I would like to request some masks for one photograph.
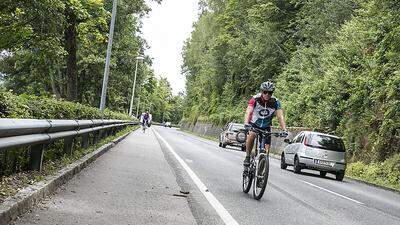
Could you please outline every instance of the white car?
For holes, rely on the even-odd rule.
[[[228,145],[233,146],[240,147],[242,151],[245,151],[245,143],[239,143],[236,137],[239,131],[244,129],[244,125],[243,124],[235,123],[229,123],[226,130],[222,129],[220,134],[219,143],[219,147],[225,148]]]
[[[172,124],[171,126],[171,122],[165,122],[164,127],[168,127],[171,128]]]
[[[300,173],[302,169],[310,169],[320,171],[320,176],[325,177],[327,173],[332,173],[336,175],[336,180],[342,181],[345,173],[346,167],[345,148],[342,139],[336,136],[317,132],[307,131],[302,131],[292,140],[285,139],[285,142],[290,143],[285,148],[281,155],[281,169],[286,169],[288,165],[293,165],[294,171],[296,173]]]

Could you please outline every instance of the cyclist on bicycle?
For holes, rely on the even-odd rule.
[[[144,114],[143,112],[140,118],[140,122],[142,126],[148,126],[150,123],[152,118],[151,117],[151,113],[150,115],[148,111],[147,110]]]
[[[285,123],[283,112],[280,101],[273,96],[273,93],[275,89],[274,83],[268,81],[264,82],[260,85],[261,93],[254,96],[249,100],[248,105],[246,112],[244,124],[246,129],[248,129],[252,127],[268,131],[272,131],[271,130],[272,119],[275,114],[277,116],[280,126],[283,131],[283,136],[287,136],[288,134]],[[247,168],[250,164],[250,157],[256,133],[249,131],[246,142],[246,156],[243,164]],[[270,147],[271,141],[271,136],[267,136],[265,142],[264,150],[268,152]]]

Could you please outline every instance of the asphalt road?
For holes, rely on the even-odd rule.
[[[249,194],[242,193],[242,162],[245,154],[236,148],[219,148],[217,143],[182,132],[174,128],[153,126],[144,134],[140,131],[135,132],[86,168],[58,191],[30,212],[22,216],[14,224],[197,224],[211,225],[216,224],[334,224],[372,224],[381,225],[400,224],[400,194],[346,179],[342,182],[337,182],[331,174],[326,178],[320,178],[317,172],[306,170],[301,174],[294,174],[291,166],[286,170],[281,170],[279,160],[270,158],[270,175],[266,191],[262,199],[257,201]]]
[[[56,193],[48,197],[36,206],[32,211],[21,216],[14,224],[22,225],[31,225],[35,224],[46,225],[128,225],[147,224],[156,225],[179,224],[186,225],[197,224],[188,205],[188,202],[177,182],[173,171],[167,162],[156,138],[150,130],[144,134],[138,129],[92,163],[59,189]]]
[[[236,148],[219,148],[217,143],[188,134],[175,129],[160,127],[153,128],[169,145],[162,144],[163,150],[168,154],[170,147],[184,161],[238,224],[358,224],[362,225],[371,224],[381,225],[400,224],[400,194],[378,188],[344,178],[343,182],[335,181],[333,175],[329,175],[325,178],[321,178],[318,173],[310,170],[304,170],[302,174],[294,174],[291,166],[286,170],[280,169],[280,160],[271,159],[270,175],[266,191],[262,199],[258,201],[252,198],[251,191],[247,194],[242,192],[241,184],[242,164],[245,153]],[[183,178],[190,186],[190,190],[197,194],[195,201],[189,203],[194,211],[199,207],[210,207],[204,197],[200,197],[199,190],[187,173],[182,173]],[[181,170],[182,166],[177,163],[170,163],[175,170]],[[195,213],[196,219],[207,217],[206,213]]]

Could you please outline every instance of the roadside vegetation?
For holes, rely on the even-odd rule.
[[[276,97],[282,101],[288,126],[307,127],[342,136],[346,145],[349,164],[348,175],[366,180],[398,187],[400,180],[400,157],[400,69],[400,40],[398,35],[400,27],[400,6],[397,0],[313,0],[309,1],[299,0],[285,1],[273,0],[255,1],[229,0],[225,1],[205,0],[202,4],[201,16],[185,46],[183,71],[187,79],[187,95],[185,100],[184,121],[193,124],[197,122],[209,122],[222,125],[230,121],[242,121],[248,99],[258,91],[259,85],[262,81],[270,80],[277,83]]]
[[[346,171],[346,176],[357,179],[369,182],[374,184],[396,189],[400,191],[400,183],[399,179],[400,175],[400,154],[397,154],[389,158],[382,162],[374,162],[367,164],[361,161],[354,163],[349,164]]]
[[[77,102],[86,106],[99,107],[104,70],[112,7],[113,0],[23,0],[19,1],[9,0],[2,0],[0,4],[0,81],[0,92],[12,91],[15,95],[43,96],[71,102]],[[183,100],[182,94],[173,97],[170,85],[166,79],[157,79],[151,67],[152,59],[144,54],[148,45],[141,35],[142,18],[151,10],[146,4],[144,0],[126,0],[118,2],[117,13],[111,57],[106,106],[110,110],[114,112],[128,113],[130,105],[137,56],[142,55],[146,59],[138,61],[138,68],[133,109],[135,115],[139,104],[138,115],[146,110],[150,111],[156,121],[168,120],[177,123],[181,119],[182,111],[181,104]],[[15,112],[10,112],[10,116],[22,118],[26,115]]]
[[[19,96],[13,94],[9,92],[2,92],[0,95],[0,118],[13,118],[36,119],[72,119],[76,120],[89,119],[109,119],[132,120],[136,120],[136,118],[133,119],[126,114],[105,110],[103,114],[98,108],[83,105],[79,103],[64,101],[46,97],[38,97],[36,96],[23,94]],[[2,177],[27,170],[29,160],[27,152],[30,150],[27,148],[18,148],[20,149],[4,150],[0,151],[0,181]],[[63,150],[63,141],[61,140],[50,145],[45,152],[44,159],[45,163],[47,161],[51,162],[65,157]],[[80,146],[80,138],[75,138],[75,146]]]
[[[97,108],[77,103],[46,97],[40,97],[33,95],[22,94],[20,95],[16,95],[11,92],[0,92],[0,118],[42,119],[102,119],[112,119],[131,120],[133,119],[124,113],[114,112],[108,109],[106,109],[103,113]]]
[[[141,20],[150,10],[144,0],[130,0],[118,1],[117,15],[114,33],[105,112],[98,110],[102,85],[113,0],[23,0],[19,1],[5,0],[0,2],[0,96],[0,118],[39,119],[107,119],[136,120],[128,115],[131,99],[137,55],[144,56],[144,60],[139,61],[133,107],[134,114],[149,110],[155,121],[170,121],[177,124],[182,116],[183,94],[173,96],[169,82],[164,78],[157,79],[151,67],[152,59],[144,54],[147,44],[141,36]],[[63,153],[63,141],[58,141],[49,145],[44,154],[44,168],[42,172],[27,172],[29,149],[23,148],[0,151],[0,200],[14,193],[20,188],[39,180],[88,153],[100,145],[100,143],[87,149],[80,149],[80,137],[75,140],[76,149],[71,157]],[[111,137],[103,140],[101,144],[111,140]]]

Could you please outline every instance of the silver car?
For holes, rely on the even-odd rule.
[[[345,148],[342,139],[338,137],[321,133],[309,131],[302,131],[292,140],[284,140],[290,145],[287,145],[281,155],[281,168],[286,169],[288,165],[293,165],[294,171],[296,173],[300,173],[302,169],[311,169],[320,171],[320,176],[325,177],[327,173],[332,173],[336,175],[336,180],[342,181],[344,176],[346,167]]]
[[[242,151],[245,151],[245,143],[239,143],[236,138],[237,134],[240,130],[244,129],[244,125],[243,124],[235,123],[229,123],[226,130],[222,129],[222,131],[220,134],[219,143],[219,147],[221,147],[225,148],[227,145],[240,147]]]

